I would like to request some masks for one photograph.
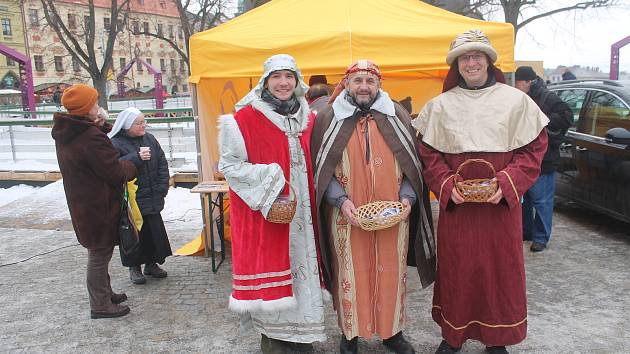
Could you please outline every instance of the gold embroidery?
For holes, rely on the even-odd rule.
[[[477,320],[469,321],[465,326],[456,327],[446,319],[440,310],[440,315],[444,321],[446,323],[452,328],[456,330],[461,330],[466,328],[472,324],[476,324],[491,328],[509,328],[516,327],[522,324],[527,321],[527,317],[520,321],[516,323],[512,324],[498,324],[494,325],[488,324]],[[434,305],[433,307],[441,310],[441,306]]]

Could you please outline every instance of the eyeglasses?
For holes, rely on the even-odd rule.
[[[143,126],[147,126],[147,125],[146,121],[141,121],[143,122],[134,122],[133,125]]]
[[[473,54],[471,55],[463,55],[458,57],[458,62],[470,62],[470,61],[478,63],[482,61],[482,58],[485,56],[482,54]]]

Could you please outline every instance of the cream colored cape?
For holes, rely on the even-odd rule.
[[[490,87],[478,90],[468,90],[460,87],[456,87],[432,99],[425,105],[417,118],[411,122],[414,127],[422,137],[422,141],[440,152],[454,154],[466,152],[506,152],[514,150],[526,145],[536,139],[549,120],[530,97],[521,91],[505,84],[498,83]]]

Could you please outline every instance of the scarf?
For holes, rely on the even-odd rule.
[[[284,115],[293,114],[297,112],[300,107],[300,104],[295,94],[292,95],[288,100],[284,101],[279,99],[274,96],[265,88],[261,93],[261,99],[271,105],[274,111],[279,114]]]

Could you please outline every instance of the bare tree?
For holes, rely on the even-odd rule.
[[[595,8],[604,8],[618,5],[619,0],[607,0],[575,1],[568,5],[550,8],[547,4],[546,8],[541,6],[542,1],[532,0],[474,0],[470,2],[470,8],[474,13],[479,14],[481,19],[486,19],[491,15],[498,12],[502,12],[504,17],[504,22],[511,23],[514,27],[514,35],[516,39],[518,31],[530,23],[539,19],[551,16],[559,13],[572,11],[585,10]],[[535,15],[525,17],[524,13],[530,13],[535,12]],[[431,3],[442,2],[438,0],[425,1]],[[468,13],[460,13],[468,16]],[[533,9],[534,11],[528,11]]]
[[[270,1],[271,0],[243,0],[241,4],[241,8],[239,12],[244,13],[252,9],[262,5]]]
[[[96,50],[99,46],[96,40],[95,9],[93,0],[87,0],[89,16],[84,17],[83,25],[73,30],[64,20],[55,4],[60,2],[51,0],[40,0],[42,4],[46,21],[56,33],[60,41],[74,60],[78,61],[79,65],[88,72],[96,89],[99,93],[99,105],[106,107],[107,101],[106,88],[107,76],[112,64],[112,56],[117,36],[125,27],[129,13],[129,0],[111,0],[110,11],[110,25],[104,39],[104,47],[100,48],[102,52],[98,54]]]
[[[479,0],[471,2],[470,0],[421,0],[424,2],[433,6],[439,7],[446,10],[465,16],[479,19],[483,19],[483,15],[481,11],[482,7],[486,6],[493,0]]]
[[[195,33],[207,30],[220,24],[222,20],[226,18],[225,10],[228,0],[171,0],[177,8],[182,36],[185,44],[183,49],[180,47],[176,39],[179,35],[173,35],[164,30],[160,30],[157,24],[154,24],[152,29],[147,30],[143,28],[138,31],[133,30],[137,34],[150,36],[166,42],[175,50],[187,66],[187,73],[190,73],[189,41],[191,36]]]

